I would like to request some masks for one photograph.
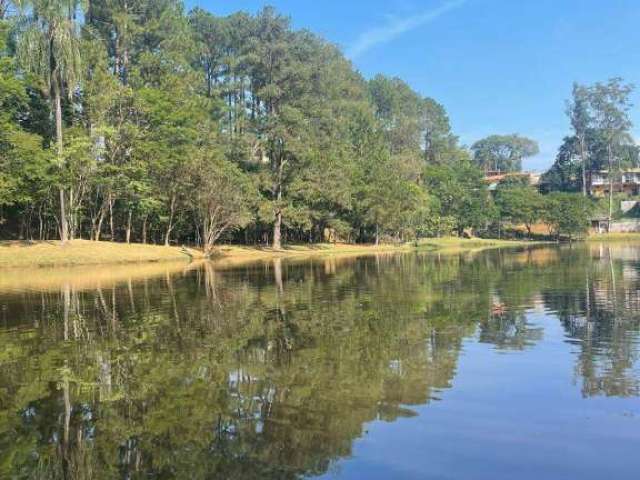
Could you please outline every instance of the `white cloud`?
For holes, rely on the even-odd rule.
[[[448,12],[464,5],[467,0],[452,0],[434,9],[419,14],[404,18],[394,19],[385,25],[373,28],[362,33],[351,46],[347,49],[347,56],[353,59],[359,56],[378,45],[386,43],[407,32],[431,22]]]

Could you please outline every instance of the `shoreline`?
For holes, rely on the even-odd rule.
[[[627,232],[625,233],[610,233],[594,234],[589,236],[584,240],[587,242],[611,242],[634,241],[640,241],[640,233],[636,232]]]
[[[192,248],[110,242],[98,242],[87,240],[73,240],[64,245],[57,241],[30,242],[24,241],[0,242],[0,269],[41,268],[83,266],[111,266],[134,265],[151,263],[201,260],[205,259],[202,251]],[[529,246],[540,242],[483,239],[464,239],[453,237],[420,240],[419,244],[409,243],[394,245],[324,244],[302,245],[289,245],[281,250],[274,250],[268,247],[262,247],[235,245],[219,245],[210,261],[217,263],[257,261],[273,258],[310,257],[332,255],[365,255],[372,254],[417,251],[434,251],[452,253],[475,251],[491,248]]]

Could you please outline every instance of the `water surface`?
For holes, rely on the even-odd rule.
[[[227,269],[211,264],[105,271],[68,271],[0,272],[0,431],[0,478],[151,478],[292,479],[297,478],[368,479],[564,479],[637,478],[640,466],[640,245],[619,244],[448,255],[406,253],[346,259],[280,260]]]

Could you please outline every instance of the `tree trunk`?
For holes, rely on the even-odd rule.
[[[18,229],[18,239],[20,240],[24,240],[25,236],[25,226],[26,220],[24,215],[21,215],[21,216]]]
[[[375,245],[378,246],[380,242],[379,224],[376,224],[375,237]]]
[[[105,211],[104,204],[101,208],[97,225],[95,232],[95,238],[94,236],[95,241],[99,241],[100,239],[101,232],[104,219],[105,215]]]
[[[170,244],[170,237],[173,227],[173,221],[175,210],[176,198],[175,194],[174,194],[171,199],[170,206],[170,214],[169,221],[165,235],[164,242],[165,246],[169,246]]]
[[[63,145],[62,122],[61,97],[60,86],[55,86],[54,91],[55,121],[58,165],[61,170],[63,166]],[[68,225],[65,201],[65,194],[64,187],[60,186],[59,190],[60,208],[60,238],[62,243],[66,243],[68,239]]]
[[[39,239],[40,241],[44,240],[44,221],[42,213],[42,206],[40,206],[38,211],[39,227]]]
[[[273,239],[272,248],[276,250],[282,250],[281,236],[282,214],[280,210],[278,210],[274,224],[273,231]]]
[[[282,197],[282,182],[283,162],[281,158],[278,167],[277,188],[277,197],[276,197],[278,204],[273,230],[273,248],[276,250],[282,250],[282,212],[280,208],[280,204]]]
[[[74,205],[75,200],[73,187],[70,187],[68,193],[68,200],[66,206],[68,210],[68,219],[67,223],[68,227],[68,239],[73,240],[76,236],[78,226],[77,215],[75,210]]]
[[[582,190],[583,196],[587,197],[587,158],[585,150],[585,141],[582,136],[580,139],[580,145],[582,165]]]
[[[129,209],[128,214],[128,218],[126,232],[126,243],[128,244],[130,243],[131,231],[132,215],[132,211],[133,210]]]
[[[147,216],[145,215],[143,220],[142,231],[142,243],[145,244],[147,243]]]
[[[610,230],[610,226],[613,212],[613,196],[614,182],[613,178],[612,157],[612,150],[611,143],[609,143],[607,148],[608,160],[608,164],[609,172],[608,170],[609,182],[609,205],[608,226],[608,230]]]
[[[110,193],[109,196],[109,204],[108,202],[109,210],[109,218],[110,232],[111,242],[115,241],[114,225],[113,208],[114,201]]]

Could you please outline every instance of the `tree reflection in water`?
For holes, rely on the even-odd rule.
[[[298,262],[279,260],[226,270],[209,263],[182,273],[101,283],[86,288],[62,281],[55,289],[0,293],[1,318],[0,387],[0,476],[22,478],[232,478],[293,478],[325,472],[336,459],[350,455],[353,441],[362,435],[366,422],[415,416],[412,406],[427,404],[451,387],[464,341],[487,343],[502,351],[525,351],[544,339],[544,328],[531,320],[532,311],[560,320],[575,356],[575,372],[584,396],[638,396],[640,250],[598,246],[489,252],[474,255],[442,256],[411,254],[346,259],[331,258]]]

